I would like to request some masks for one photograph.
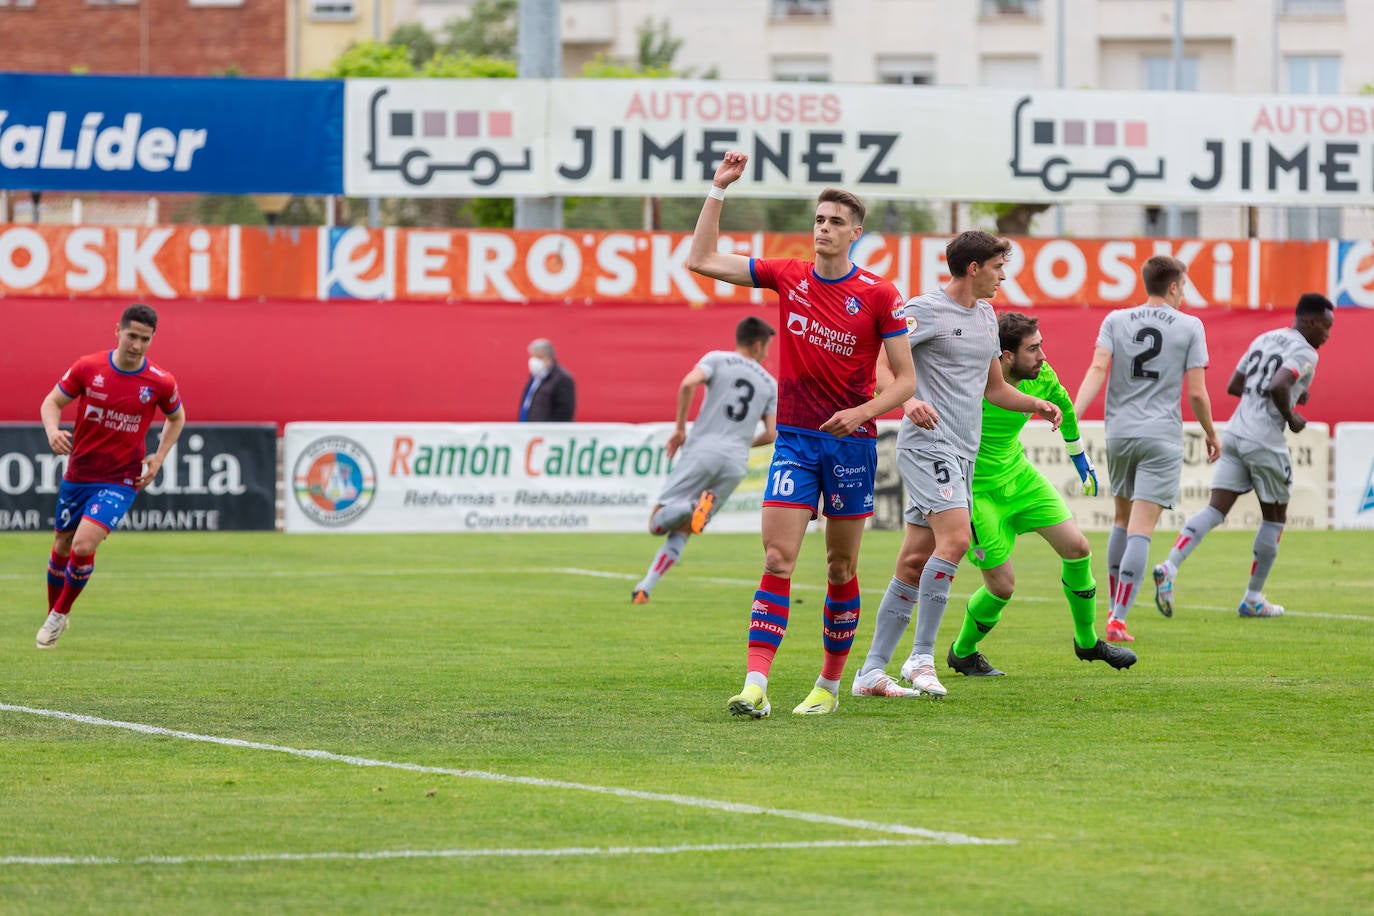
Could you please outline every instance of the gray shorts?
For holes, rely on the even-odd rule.
[[[897,448],[896,461],[899,473],[906,487],[908,502],[903,516],[906,523],[930,527],[927,516],[953,508],[970,509],[972,504],[971,488],[973,461],[962,457],[950,450],[941,448],[917,449]]]
[[[1106,445],[1108,475],[1113,496],[1150,502],[1168,508],[1174,507],[1179,491],[1183,461],[1183,445],[1181,440],[1166,441],[1154,438],[1120,438],[1107,440]]]
[[[1221,456],[1215,466],[1212,487],[1237,493],[1245,493],[1254,490],[1260,502],[1268,504],[1285,505],[1290,501],[1292,477],[1291,458],[1287,448],[1277,449],[1246,439],[1223,435]]]
[[[722,507],[747,473],[747,459],[741,462],[706,451],[689,451],[684,449],[678,456],[661,493],[656,501],[659,506],[681,500],[696,501],[704,489],[709,489],[715,492],[714,514]]]

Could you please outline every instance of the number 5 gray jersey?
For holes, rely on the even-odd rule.
[[[699,360],[697,366],[706,374],[705,397],[684,447],[684,451],[695,453],[705,450],[721,453],[723,458],[747,463],[749,449],[756,433],[757,424],[763,417],[777,413],[777,382],[759,362],[733,351],[710,351]]]
[[[1143,305],[1115,310],[1103,320],[1096,343],[1113,355],[1107,380],[1104,413],[1106,438],[1158,438],[1179,442],[1182,438],[1181,391],[1187,369],[1208,366],[1208,356],[1202,320],[1171,307]]]
[[[1244,387],[1239,404],[1225,428],[1227,434],[1277,448],[1285,448],[1285,422],[1267,393],[1271,383],[1279,372],[1290,372],[1296,377],[1290,392],[1290,406],[1296,408],[1298,398],[1310,388],[1318,358],[1316,351],[1297,329],[1289,327],[1266,332],[1254,339],[1235,369],[1244,376]]]

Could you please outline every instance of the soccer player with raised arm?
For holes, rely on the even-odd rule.
[[[1151,537],[1164,508],[1172,508],[1179,493],[1183,459],[1183,436],[1180,394],[1185,382],[1192,411],[1204,431],[1209,463],[1217,460],[1222,449],[1214,427],[1205,378],[1208,355],[1202,320],[1180,310],[1187,281],[1185,263],[1167,255],[1154,255],[1140,269],[1148,301],[1140,305],[1115,310],[1102,321],[1092,360],[1074,399],[1075,413],[1081,417],[1105,384],[1106,390],[1104,413],[1108,472],[1114,500],[1114,524],[1108,537],[1107,560],[1112,605],[1105,636],[1111,642],[1133,641],[1124,624],[1147,571]]]
[[[79,358],[66,372],[41,404],[40,415],[52,451],[68,458],[55,512],[55,536],[47,572],[49,613],[35,640],[39,649],[53,648],[67,627],[71,608],[90,578],[98,545],[119,525],[138,491],[153,481],[184,426],[185,414],[174,376],[149,361],[146,356],[157,326],[158,314],[148,305],[136,304],[125,309],[116,328],[117,347]],[[165,421],[156,454],[146,457],[146,436],[156,411],[164,413]],[[62,410],[77,400],[77,416],[73,432],[60,428]]]
[[[893,576],[879,606],[869,652],[850,689],[855,696],[946,695],[934,669],[934,647],[958,564],[970,547],[971,482],[981,434],[984,399],[1005,409],[1043,416],[1058,429],[1061,411],[1053,402],[1022,393],[1007,382],[1001,368],[996,316],[989,302],[1005,277],[1004,267],[1012,243],[983,231],[969,230],[955,237],[946,247],[946,263],[952,279],[946,287],[909,300],[901,311],[907,325],[907,343],[917,372],[916,396],[906,402],[896,445],[896,462],[908,495],[904,535]],[[911,618],[913,605],[917,612],[912,654],[900,672],[916,689],[903,694],[890,689],[895,683],[885,671]]]
[[[772,709],[766,692],[772,664],[788,625],[791,583],[802,541],[819,502],[826,516],[827,594],[822,611],[823,667],[812,691],[792,712],[805,715],[829,714],[837,708],[839,686],[860,615],[858,556],[866,519],[872,514],[876,461],[876,418],[898,406],[915,391],[914,370],[903,337],[906,325],[898,314],[903,300],[892,284],[854,265],[849,250],[861,234],[865,208],[857,197],[840,189],[826,189],[819,194],[812,231],[815,260],[751,258],[718,250],[719,220],[726,189],[743,175],[749,156],[729,150],[718,167],[692,237],[688,265],[694,272],[728,283],[777,291],[782,324],[776,442],[763,502],[761,529],[765,557],[763,574],[752,604],[745,685],[726,705],[734,716],[766,718]],[[875,397],[875,367],[880,350],[891,363],[894,380]]]
[[[1027,458],[1019,437],[1029,417],[984,401],[982,427],[972,483],[972,538],[967,560],[982,571],[983,583],[969,599],[961,628],[948,653],[947,662],[953,670],[968,676],[999,676],[1005,673],[992,666],[978,649],[980,641],[996,626],[1013,594],[1015,580],[1012,555],[1017,535],[1033,532],[1044,538],[1061,558],[1061,583],[1073,622],[1075,655],[1085,661],[1102,660],[1115,669],[1129,668],[1137,660],[1133,651],[1101,641],[1095,630],[1096,583],[1091,570],[1091,549],[1058,489]],[[1037,318],[1014,312],[998,317],[1002,376],[1024,394],[1056,404],[1064,415],[1060,431],[1087,496],[1097,496],[1098,486],[1095,470],[1081,442],[1071,399],[1045,357]]]
[[[725,503],[748,471],[749,448],[773,442],[776,437],[777,383],[762,365],[776,330],[757,316],[747,316],[736,325],[734,351],[716,350],[706,353],[682,379],[677,394],[676,425],[664,448],[671,459],[680,454],[649,518],[650,533],[666,537],[646,573],[632,591],[632,603],[648,604],[651,591],[663,575],[679,560],[690,534],[701,534],[713,513]],[[704,385],[707,391],[689,436],[686,429],[687,416],[696,390]]]
[[[1262,590],[1277,556],[1291,490],[1291,456],[1284,437],[1285,429],[1301,433],[1308,421],[1293,408],[1306,401],[1318,359],[1316,350],[1330,337],[1335,311],[1330,300],[1315,292],[1302,295],[1296,306],[1293,326],[1264,332],[1253,341],[1237,365],[1226,392],[1241,399],[1223,433],[1221,456],[1214,471],[1209,505],[1186,521],[1166,561],[1153,568],[1157,607],[1165,617],[1174,615],[1173,582],[1184,560],[1195,550],[1207,533],[1222,522],[1240,495],[1254,490],[1259,501],[1262,520],[1254,540],[1250,578],[1237,612],[1243,617],[1281,617],[1284,608],[1265,599]]]

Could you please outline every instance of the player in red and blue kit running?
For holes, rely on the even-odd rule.
[[[121,523],[137,492],[153,480],[184,426],[185,414],[174,377],[145,358],[157,326],[158,314],[149,305],[129,305],[117,324],[117,348],[81,357],[70,367],[43,401],[39,411],[52,452],[69,456],[59,492],[54,524],[55,537],[48,568],[48,615],[35,640],[39,649],[52,648],[67,627],[69,610],[91,576],[97,546]],[[166,419],[155,455],[145,458],[147,433],[158,409]],[[62,410],[75,400],[79,408],[73,433],[59,427]]]
[[[772,711],[765,692],[772,664],[788,624],[791,579],[808,524],[816,517],[818,501],[826,516],[827,595],[823,610],[823,667],[812,692],[792,711],[797,714],[827,714],[837,709],[839,684],[859,620],[858,554],[866,518],[872,514],[876,456],[876,418],[900,406],[915,392],[915,374],[903,319],[897,316],[905,301],[891,283],[855,266],[848,253],[861,234],[865,208],[856,195],[830,188],[819,194],[813,230],[815,262],[790,259],[759,259],[718,251],[719,220],[726,187],[741,177],[749,159],[743,152],[729,151],[719,165],[693,235],[687,266],[696,273],[735,285],[768,288],[778,292],[782,324],[776,442],[762,509],[764,572],[752,606],[744,691],[727,701],[731,714],[763,719]],[[897,381],[875,398],[877,356],[884,351]]]

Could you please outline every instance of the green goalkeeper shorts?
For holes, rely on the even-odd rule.
[[[981,487],[976,479],[973,488],[972,537],[967,556],[970,563],[979,569],[993,569],[1011,558],[1017,535],[1059,524],[1071,518],[1071,513],[1062,496],[1046,477],[1027,461],[1020,470],[991,487]]]

